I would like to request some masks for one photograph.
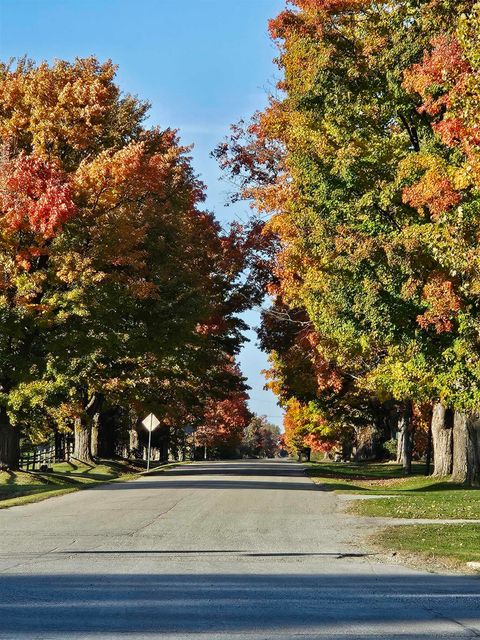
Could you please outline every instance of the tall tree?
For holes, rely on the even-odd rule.
[[[217,152],[225,168],[238,178],[244,195],[253,198],[260,212],[273,214],[267,226],[280,239],[271,291],[282,306],[304,310],[313,337],[310,362],[321,362],[348,381],[350,399],[333,405],[338,416],[360,396],[371,396],[373,403],[396,402],[403,434],[405,465],[410,468],[413,406],[439,401],[462,412],[478,411],[476,304],[476,242],[478,195],[475,179],[478,112],[475,100],[478,79],[478,9],[473,2],[388,2],[380,4],[364,0],[294,0],[271,24],[272,34],[279,47],[279,65],[283,73],[280,94],[243,134],[235,128],[231,141]],[[470,435],[457,441],[477,442],[472,420],[458,421]],[[345,397],[345,384],[333,391],[339,399]],[[324,405],[325,390],[318,389],[318,400]]]
[[[20,426],[28,436],[45,434],[54,424],[75,429],[75,457],[90,462],[97,447],[91,438],[105,402],[123,405],[126,410],[155,409],[171,425],[173,417],[203,411],[210,389],[212,393],[226,362],[239,351],[244,325],[236,316],[258,296],[256,283],[243,281],[240,275],[248,263],[249,232],[243,236],[238,228],[223,234],[212,216],[200,209],[205,190],[192,171],[188,148],[181,145],[175,130],[147,129],[143,123],[149,105],[122,93],[115,82],[115,68],[110,61],[102,64],[91,58],[37,65],[26,60],[0,68],[0,139],[4,146],[0,172],[1,258],[4,324],[1,337],[2,379],[0,443],[1,463],[13,467],[18,461],[18,438]],[[173,380],[182,390],[171,391]],[[169,408],[172,398],[178,405]]]

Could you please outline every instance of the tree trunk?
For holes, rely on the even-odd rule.
[[[477,415],[455,412],[453,432],[453,462],[452,481],[459,483],[470,485],[480,485],[480,421]]]
[[[132,427],[129,431],[129,447],[130,453],[135,450],[139,450],[139,435],[137,430],[136,427]]]
[[[412,450],[413,448],[411,422],[412,414],[412,406],[409,401],[405,406],[400,415],[398,423],[398,433],[399,433],[397,449],[397,463],[403,465],[404,470],[407,475],[411,474],[412,468]]]
[[[75,459],[88,464],[93,464],[93,461],[91,449],[91,429],[87,419],[84,417],[79,417],[75,419],[74,433],[75,431],[75,440],[74,451],[72,457]]]
[[[403,420],[399,418],[398,425],[397,450],[396,464],[402,464],[403,466],[404,460],[404,451],[405,429],[405,424]]]
[[[427,437],[426,456],[426,466],[425,475],[430,477],[431,473],[432,453],[433,448],[432,441],[432,421],[430,420],[429,424]]]
[[[345,441],[343,442],[342,443],[342,460],[345,462],[350,461],[352,455],[353,449],[353,445],[351,441]]]
[[[72,457],[88,464],[94,464],[93,456],[95,455],[92,450],[92,441],[95,451],[98,451],[98,421],[93,438],[92,437],[93,425],[95,421],[94,419],[100,412],[104,399],[102,393],[94,392],[90,395],[85,391],[84,398],[84,415],[75,419],[75,445],[74,452]]]
[[[0,468],[9,468],[7,469],[15,470],[19,468],[20,458],[20,433],[18,429],[11,426],[7,411],[6,411],[5,407],[0,407]]]
[[[431,425],[434,455],[434,471],[433,475],[436,477],[442,477],[450,475],[452,471],[453,439],[453,412],[445,408],[440,402],[436,402],[433,409]]]
[[[92,420],[91,433],[91,443],[90,448],[92,457],[94,458],[98,457],[99,445],[99,427],[100,413],[95,413]]]
[[[55,460],[56,461],[60,461],[64,459],[65,455],[65,435],[55,430],[54,433]]]
[[[374,452],[374,443],[376,436],[376,427],[373,425],[367,425],[355,428],[356,438],[356,449],[354,457],[355,461],[365,461],[373,459],[375,457]]]
[[[111,408],[106,411],[102,411],[99,415],[98,428],[99,426],[99,435],[98,456],[104,458],[111,459],[115,457],[117,453],[116,446],[117,444],[118,430],[116,422],[118,415],[116,408]]]

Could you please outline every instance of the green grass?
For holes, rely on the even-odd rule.
[[[462,519],[473,520],[480,519],[480,489],[467,489],[453,486],[453,489],[446,483],[439,483],[422,490],[415,489],[409,492],[398,492],[399,498],[380,498],[373,500],[355,502],[352,508],[356,514],[369,516],[404,518]],[[392,490],[391,495],[396,495]]]
[[[0,508],[4,508],[37,501],[96,485],[105,482],[130,480],[144,470],[141,462],[132,464],[122,461],[103,461],[93,466],[71,461],[53,465],[53,473],[13,471],[0,471]],[[162,469],[168,467],[173,465],[165,465]]]
[[[52,495],[56,495],[70,491],[75,490],[75,486],[66,482],[62,479],[51,478],[47,478],[45,474],[37,474],[18,471],[12,471],[6,472],[4,471],[0,473],[0,508],[24,503]],[[28,500],[24,498],[32,498]]]
[[[324,489],[338,492],[379,496],[386,495],[395,497],[353,501],[349,512],[362,515],[399,518],[460,519],[480,519],[480,489],[470,489],[451,483],[445,478],[425,477],[425,465],[414,463],[412,476],[405,477],[401,466],[393,464],[367,464],[317,463],[307,467],[307,474]],[[480,524],[454,524],[439,524],[395,526],[386,528],[372,538],[373,543],[380,548],[399,552],[416,564],[433,568],[464,568],[468,561],[480,561]]]
[[[318,463],[309,466],[306,473],[327,490],[370,495],[387,495],[395,498],[381,498],[370,500],[360,500],[353,503],[351,509],[355,513],[368,516],[403,518],[462,519],[480,519],[480,489],[471,489],[448,482],[445,478],[433,478],[424,476],[425,468],[423,464],[414,464],[412,476],[404,477],[402,466],[391,464],[367,464]]]
[[[416,483],[425,480],[432,481],[424,476],[426,466],[422,463],[413,463],[412,468],[413,472],[412,476],[406,477],[402,466],[397,464],[389,463],[311,463],[306,470],[307,475],[311,477],[331,490],[350,491],[361,493],[367,489],[381,493],[386,487],[401,483],[414,481]]]
[[[461,566],[464,570],[467,562],[473,561],[480,562],[480,525],[466,524],[450,524],[448,525],[413,525],[389,527],[375,536],[374,541],[384,549],[394,550],[407,555],[413,554],[425,561],[431,562],[436,565],[445,564],[455,567]]]

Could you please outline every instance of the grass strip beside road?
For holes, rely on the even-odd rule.
[[[51,473],[16,471],[0,471],[0,509],[40,501],[52,497],[88,488],[99,484],[131,480],[145,472],[145,467],[139,462],[101,460],[97,465],[88,465],[74,461],[55,464]],[[150,469],[150,472],[165,470],[182,463],[174,463]]]
[[[470,488],[452,483],[445,478],[434,478],[425,475],[425,466],[419,463],[414,464],[412,476],[405,477],[401,466],[389,463],[314,463],[307,467],[307,474],[324,489],[342,493],[369,495],[374,499],[353,501],[348,512],[364,516],[413,519],[419,518],[438,519],[480,519],[480,488]],[[445,568],[468,570],[466,562],[480,562],[480,524],[439,524],[421,525],[412,524],[388,527],[371,538],[375,546],[384,550],[395,551],[415,565],[440,569]],[[394,496],[385,499],[380,496]]]
[[[468,562],[480,562],[480,526],[472,524],[450,524],[436,525],[431,524],[427,525],[412,525],[389,527],[383,530],[371,539],[384,550],[400,552],[403,557],[421,559],[424,567],[430,564],[437,567],[460,568],[464,571]]]
[[[307,474],[324,489],[345,493],[350,493],[374,496],[394,496],[396,499],[379,497],[371,500],[360,500],[353,502],[350,508],[351,512],[366,516],[401,518],[465,519],[480,519],[480,488],[469,488],[449,482],[444,478],[434,478],[425,475],[425,465],[417,463],[413,467],[413,474],[405,478],[401,465],[387,463],[381,464],[319,463],[310,465],[307,469]]]
[[[357,501],[352,504],[351,508],[354,513],[361,515],[377,517],[388,517],[414,519],[418,518],[439,519],[480,520],[480,489],[468,489],[456,487],[447,489],[443,484],[438,484],[437,488],[427,489],[418,493],[400,494],[397,499],[385,498],[379,498],[372,500]]]

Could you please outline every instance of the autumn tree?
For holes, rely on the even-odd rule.
[[[36,65],[26,60],[0,68],[0,138],[3,145],[0,182],[2,301],[5,322],[2,334],[1,463],[16,466],[20,427],[30,436],[42,437],[54,426],[75,431],[75,458],[90,462],[97,449],[97,426],[104,406],[121,405],[128,411],[156,410],[168,425],[195,411],[201,413],[225,363],[238,352],[244,326],[237,316],[257,296],[255,286],[242,280],[240,275],[247,263],[248,234],[236,229],[223,233],[211,215],[200,209],[205,190],[192,171],[188,148],[181,145],[175,130],[144,127],[148,105],[129,95],[123,95],[115,82],[115,66],[90,58]]]
[[[271,217],[266,227],[279,238],[280,246],[274,262],[274,276],[269,288],[275,306],[303,312],[312,344],[306,349],[311,389],[312,371],[338,376],[338,388],[322,381],[304,407],[320,406],[318,419],[325,418],[325,405],[346,425],[342,414],[358,402],[366,425],[370,417],[363,407],[394,402],[402,436],[405,467],[409,471],[415,408],[438,401],[457,410],[460,454],[467,481],[476,481],[476,421],[470,416],[478,411],[476,316],[476,236],[478,201],[476,177],[478,111],[475,100],[478,78],[478,10],[473,2],[412,3],[354,1],[294,0],[271,24],[272,35],[279,47],[280,93],[243,133],[235,128],[231,141],[219,149],[220,162],[238,180],[244,197],[252,198],[258,211]],[[281,349],[273,349],[275,370],[288,370],[288,358],[300,348],[298,341],[278,358]],[[305,388],[292,367],[293,387]]]
[[[52,336],[53,309],[46,298],[51,285],[49,263],[52,252],[52,244],[66,223],[78,213],[73,198],[73,189],[59,163],[43,158],[39,155],[22,152],[11,158],[8,147],[4,147],[0,161],[0,205],[1,225],[0,248],[0,304],[2,320],[2,330],[0,338],[1,379],[0,436],[0,465],[17,468],[19,453],[19,430],[12,426],[9,414],[11,400],[20,385],[35,382],[45,367],[45,340],[40,339],[40,333]]]
[[[436,233],[429,239],[429,249],[435,253],[445,277],[436,276],[437,282],[430,292],[430,310],[424,315],[425,321],[434,324],[437,331],[454,331],[456,335],[451,350],[445,354],[449,367],[442,372],[432,421],[435,455],[435,474],[446,475],[452,471],[454,479],[460,482],[480,483],[480,444],[478,420],[477,364],[478,348],[476,329],[478,279],[476,274],[479,197],[479,120],[478,97],[480,93],[479,71],[480,9],[478,3],[467,10],[454,12],[450,23],[443,23],[424,51],[421,60],[405,71],[403,85],[419,102],[417,111],[427,119],[434,133],[435,146],[427,150],[424,174],[404,195],[417,206],[427,210],[436,223]],[[451,317],[458,319],[455,326]]]
[[[280,430],[276,425],[269,423],[268,419],[264,416],[254,416],[248,425],[246,429],[242,445],[242,449],[243,455],[247,457],[266,458],[273,458],[279,451]]]
[[[203,447],[207,456],[218,457],[238,457],[240,446],[244,438],[245,430],[251,418],[247,403],[248,397],[244,380],[238,368],[226,363],[225,373],[229,391],[221,398],[212,397],[206,402],[205,411],[200,425],[195,432],[195,441],[197,446]]]

